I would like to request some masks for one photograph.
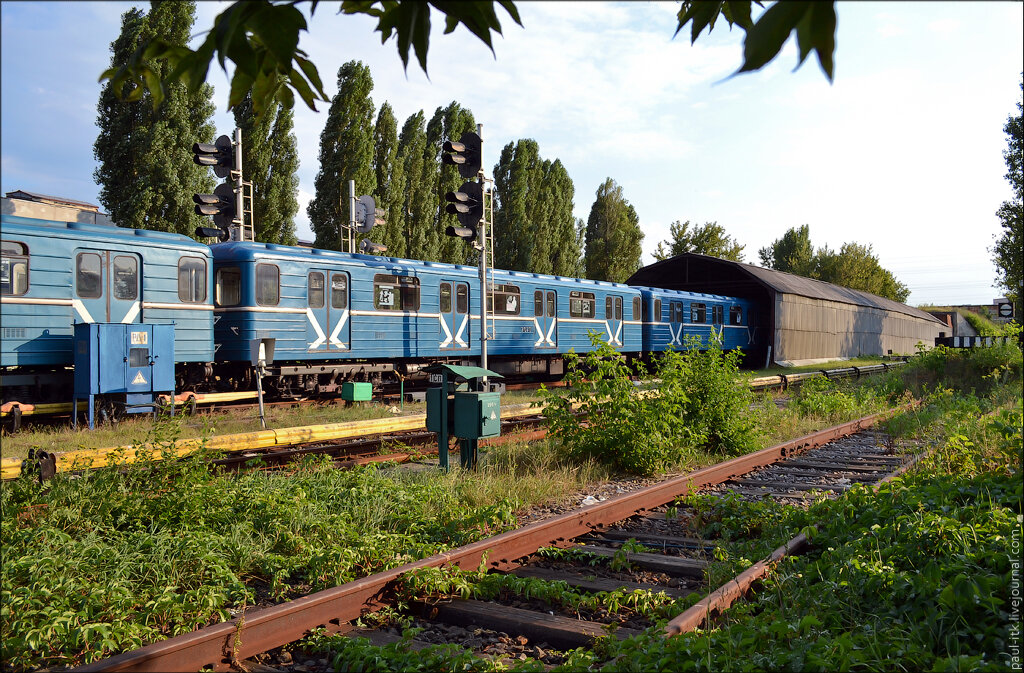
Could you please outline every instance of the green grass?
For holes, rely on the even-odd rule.
[[[51,452],[129,446],[144,442],[155,427],[151,415],[141,415],[137,418],[130,416],[115,425],[99,425],[92,431],[81,423],[76,431],[68,425],[27,427],[16,433],[4,435],[0,444],[0,457],[24,459],[30,449],[43,450]],[[340,404],[309,405],[289,407],[279,406],[266,406],[267,428],[278,429],[299,426],[356,421],[425,413],[425,403],[385,404],[373,402],[354,404],[351,408]],[[217,435],[257,431],[262,429],[256,409],[221,410],[210,414],[185,417],[183,422],[178,424],[181,438],[198,438],[208,432]],[[538,397],[535,393],[515,391],[502,395],[502,405],[508,405],[536,401]]]
[[[407,470],[383,464],[341,472],[314,458],[285,471],[219,475],[198,457],[87,473],[79,478],[62,474],[42,485],[28,478],[0,484],[0,537],[3,541],[0,575],[0,658],[14,671],[77,665],[222,620],[242,606],[284,600],[402,564],[509,529],[524,506],[557,501],[609,478],[611,471],[594,460],[570,460],[558,446],[517,443],[485,450],[478,473]],[[907,662],[905,668],[954,668],[965,655],[964,667],[981,667],[997,660],[975,658],[1001,636],[985,597],[1004,587],[993,544],[1006,534],[1007,516],[1020,513],[1020,416],[1006,415],[997,425],[984,416],[1003,400],[1020,409],[1020,350],[969,353],[937,352],[883,377],[808,388],[784,410],[763,393],[751,408],[759,448],[802,423],[821,427],[900,400],[909,381],[923,390],[930,405],[889,424],[899,434],[920,434],[942,448],[923,476],[906,479],[878,496],[861,491],[805,514],[767,510],[723,510],[718,520],[754,523],[767,537],[743,542],[739,525],[731,537],[741,546],[725,560],[739,567],[791,536],[794,527],[822,521],[815,542],[819,553],[782,570],[746,613],[741,609],[711,633],[661,644],[654,638],[639,645],[604,643],[569,657],[574,666],[650,669],[700,665],[712,670],[754,667],[837,669],[889,667],[887,661]],[[930,542],[921,549],[951,554],[947,568],[920,574],[920,541]],[[187,430],[180,419],[157,424],[148,439],[165,446]],[[697,450],[669,470],[708,464],[722,457]],[[855,573],[855,582],[828,574],[826,551]],[[947,643],[965,643],[957,654],[927,639],[934,630]],[[884,602],[890,587],[908,588],[901,603]],[[920,522],[933,537],[900,537]],[[864,605],[879,613],[866,622]],[[902,622],[891,614],[907,604]],[[946,380],[931,379],[940,368]],[[793,604],[780,605],[792,592]],[[992,359],[1001,352],[1010,362]]]

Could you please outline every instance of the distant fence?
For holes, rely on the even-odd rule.
[[[965,348],[988,347],[1010,343],[1013,337],[1003,336],[959,336],[955,337],[939,337],[935,338],[935,345],[953,348]]]

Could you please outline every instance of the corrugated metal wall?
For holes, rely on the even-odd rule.
[[[930,347],[945,326],[908,315],[869,307],[779,293],[775,299],[775,332],[773,340],[773,359],[789,361],[822,358],[849,358],[861,355],[884,355],[891,350],[893,354],[915,354],[917,342],[921,342]]]

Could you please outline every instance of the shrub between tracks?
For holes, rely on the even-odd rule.
[[[753,449],[754,423],[748,408],[752,399],[749,389],[738,378],[740,351],[722,351],[721,340],[714,334],[702,352],[700,342],[690,337],[684,352],[669,350],[655,360],[650,368],[639,362],[633,363],[638,377],[657,379],[656,395],[640,395],[630,377],[635,373],[617,351],[593,332],[589,335],[594,349],[583,356],[570,352],[566,357],[565,387],[557,389],[541,388],[540,395],[548,404],[544,413],[552,437],[572,460],[595,459],[620,471],[637,474],[652,474],[702,448],[716,454],[737,454]],[[580,424],[572,405],[577,405],[587,420]]]

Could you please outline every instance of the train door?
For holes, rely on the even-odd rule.
[[[670,323],[669,321],[670,336],[669,345],[677,347],[683,347],[684,315],[684,308],[682,302],[670,302]]]
[[[609,344],[615,346],[623,346],[622,335],[623,324],[622,319],[622,297],[615,295],[606,295],[605,310],[605,321]]]
[[[556,292],[552,290],[534,290],[534,323],[537,339],[534,344],[534,348],[555,348],[557,344],[557,315]]]
[[[317,269],[309,272],[307,276],[307,336],[308,350],[312,352],[337,352],[349,349],[350,326],[349,295],[349,278],[347,273],[335,270]]]
[[[141,307],[141,260],[137,254],[113,251],[78,250],[75,259],[75,277],[72,303],[76,320],[88,323],[96,322],[137,323],[142,322]]]
[[[450,280],[441,280],[439,294],[439,318],[441,330],[439,348],[443,350],[463,350],[469,348],[469,283]]]

